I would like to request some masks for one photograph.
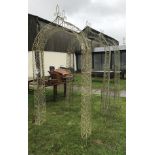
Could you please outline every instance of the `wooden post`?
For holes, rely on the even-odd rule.
[[[66,93],[67,83],[65,81],[64,86],[64,97],[66,97]]]
[[[57,85],[54,85],[53,88],[53,100],[56,101],[57,95]]]

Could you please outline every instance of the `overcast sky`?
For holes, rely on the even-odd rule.
[[[60,8],[60,10],[65,10],[65,14],[67,17],[67,21],[72,23],[81,29],[83,29],[86,25],[86,21],[88,21],[89,25],[93,28],[97,30],[101,31],[108,35],[117,39],[122,45],[123,41],[123,37],[125,37],[125,27],[126,21],[125,23],[126,13],[126,0],[28,0],[29,5],[28,12],[31,14],[41,17],[50,21],[53,21],[55,17],[54,14],[56,9],[56,5],[58,4]]]

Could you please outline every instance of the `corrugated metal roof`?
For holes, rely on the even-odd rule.
[[[90,31],[92,31],[97,34],[101,34],[100,33],[104,35],[104,37],[114,40],[117,42],[119,41],[115,39],[110,36],[108,36],[108,35],[101,32],[89,26],[87,26],[81,31],[85,31],[83,32],[87,31],[87,29],[90,29]],[[88,30],[88,31],[89,31],[89,30]]]
[[[115,51],[119,49],[121,51],[122,50],[126,50],[126,45],[122,45],[118,46],[114,46],[100,47],[95,47],[93,51],[94,52],[98,52],[107,51],[111,50],[109,51]]]
[[[73,32],[69,29],[65,28],[66,32],[58,32],[50,38],[49,38],[45,47],[45,50],[50,51],[57,51],[61,52],[66,51],[70,42],[74,37],[73,35],[72,37]],[[47,24],[50,23],[54,25],[56,25],[56,24],[44,19],[40,17],[29,14],[28,15],[28,19],[29,23],[28,28],[29,29],[28,36],[28,50],[30,51],[32,50],[32,46],[35,38],[37,34],[40,30],[43,27]],[[83,33],[86,29],[90,28],[91,30],[91,31],[95,32],[95,34],[94,38],[97,38],[97,39],[92,41],[92,47],[103,48],[98,46],[100,46],[100,43],[98,39],[98,34],[100,33],[100,32],[90,27],[87,26],[83,31]],[[115,39],[111,37],[106,35],[107,34],[103,34],[106,38],[107,41],[109,45],[113,45],[113,41],[115,41],[116,44],[119,44],[119,42]],[[77,39],[77,42],[75,46],[74,44],[75,51],[76,51],[80,52],[81,50],[79,41]],[[88,40],[89,40],[92,34],[91,33],[87,35]],[[99,51],[103,51],[104,50],[98,49],[95,50]],[[75,33],[77,33],[76,31]],[[94,36],[94,33],[93,34]]]

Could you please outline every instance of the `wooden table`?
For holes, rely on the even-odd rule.
[[[57,97],[57,89],[58,85],[59,85],[63,84],[64,86],[64,97],[66,97],[67,87],[67,83],[71,81],[72,79],[73,81],[73,76],[65,76],[67,77],[63,77],[61,81],[57,80],[58,79],[45,80],[45,87],[53,86],[53,100],[56,101]],[[34,81],[31,79],[30,79],[28,81],[28,91],[30,88],[29,86],[30,84],[32,82]],[[45,79],[47,78],[46,76]]]

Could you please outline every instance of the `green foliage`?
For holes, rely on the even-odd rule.
[[[121,98],[122,100],[121,107],[118,103],[118,105],[111,104],[108,111],[106,113],[102,114],[100,110],[100,95],[92,95],[92,114],[93,128],[92,135],[87,141],[81,139],[80,132],[80,94],[74,94],[73,101],[68,107],[61,93],[57,94],[60,96],[56,102],[51,101],[52,96],[52,92],[48,89],[46,99],[47,97],[47,119],[45,123],[41,126],[37,126],[33,124],[33,92],[29,92],[29,155],[125,155],[125,98]]]

